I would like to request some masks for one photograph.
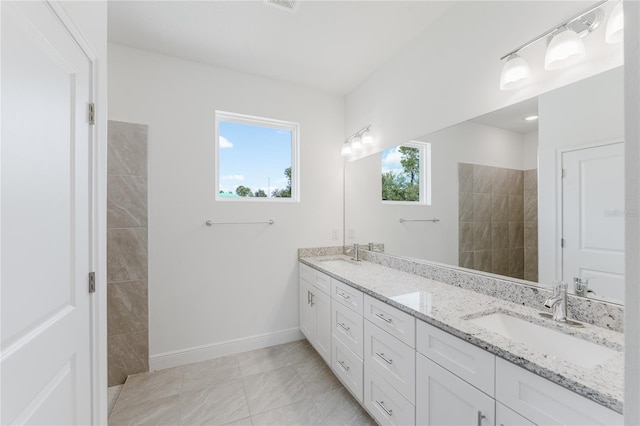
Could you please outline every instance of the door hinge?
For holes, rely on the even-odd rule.
[[[565,239],[563,238],[561,238],[560,244],[561,242],[561,247],[564,248],[565,246]]]
[[[90,293],[94,293],[96,291],[95,272],[90,272],[89,275],[89,291]]]
[[[562,168],[561,171],[561,178],[565,178],[566,176],[566,169]]]
[[[94,125],[95,123],[95,105],[94,103],[90,103],[88,106],[88,122],[90,125]]]

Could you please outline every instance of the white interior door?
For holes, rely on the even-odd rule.
[[[1,2],[1,123],[1,356],[1,424],[91,424],[90,295],[88,289],[88,276],[91,259],[91,180],[90,159],[92,138],[87,113],[91,92],[91,63],[50,6],[43,2]]]
[[[563,252],[563,280],[569,284],[569,288],[573,292],[573,278],[577,277],[589,280],[588,288],[601,297],[621,302],[624,298],[624,143],[606,145],[562,153],[562,166],[565,171],[563,182],[563,217],[562,222],[564,243]]]

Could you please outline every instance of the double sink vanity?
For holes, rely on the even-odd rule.
[[[393,256],[371,254],[370,261],[356,261],[337,252],[308,250],[300,253],[300,329],[346,387],[379,424],[386,425],[561,425],[623,425],[623,333],[590,324],[558,322],[539,313],[547,310],[543,301],[537,309],[524,303],[513,303],[519,297],[498,297],[472,290],[474,283],[442,282],[427,278],[429,266],[414,261],[411,272],[393,267]],[[469,273],[469,279],[491,287],[491,281]],[[511,294],[520,291],[517,285],[508,289]],[[539,298],[546,299],[546,293],[535,294]]]

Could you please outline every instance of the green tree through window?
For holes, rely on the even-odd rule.
[[[399,201],[420,202],[420,172],[421,168],[420,149],[415,147],[403,146],[397,146],[384,151],[382,155],[383,168],[382,177],[382,200],[389,201]],[[398,156],[400,168],[393,168],[385,171],[385,166],[397,166]]]

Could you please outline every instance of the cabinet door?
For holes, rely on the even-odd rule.
[[[496,426],[536,426],[535,424],[509,408],[498,402],[496,402]]]
[[[314,346],[327,364],[331,365],[331,311],[330,296],[312,287],[312,300],[313,308],[315,308],[316,320],[316,330]]]
[[[316,338],[316,319],[315,306],[312,306],[311,297],[313,287],[309,283],[302,279],[300,279],[300,324],[300,329],[309,342],[313,343]]]
[[[490,397],[422,355],[417,353],[416,419],[416,424],[434,426],[448,425],[489,426],[495,424],[495,401]]]

